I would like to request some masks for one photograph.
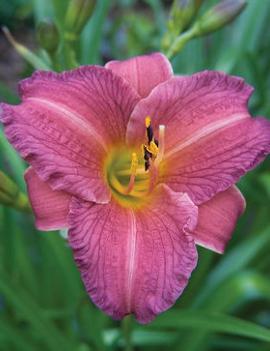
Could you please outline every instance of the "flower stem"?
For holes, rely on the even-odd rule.
[[[129,315],[125,317],[122,322],[122,331],[125,343],[125,351],[133,351],[132,340],[132,320],[131,315]]]
[[[73,39],[71,38],[66,38],[63,49],[64,51],[65,69],[72,69],[78,66],[78,64],[76,60],[76,56],[75,43]]]
[[[183,49],[187,42],[194,38],[196,35],[197,27],[194,26],[179,36],[174,40],[169,48],[165,53],[165,54],[170,60],[172,58],[177,54]]]

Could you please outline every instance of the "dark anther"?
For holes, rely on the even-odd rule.
[[[147,150],[146,146],[144,146],[144,153],[145,167],[145,171],[147,171],[149,169],[150,165],[150,159],[152,158],[152,154]]]
[[[144,146],[144,158],[145,160],[149,160],[149,158],[152,158],[152,154],[147,150],[146,146]]]
[[[147,171],[150,167],[150,160],[146,160],[148,161],[145,161],[145,171]]]
[[[150,126],[146,128],[147,132],[148,143],[150,143],[152,140],[154,135],[153,132],[153,128],[151,126],[150,124]]]

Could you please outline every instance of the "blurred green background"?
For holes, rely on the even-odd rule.
[[[32,216],[21,213],[0,204],[0,351],[41,351],[140,350],[170,350],[189,351],[224,350],[265,351],[270,350],[270,194],[270,159],[243,179],[238,185],[247,199],[247,208],[239,223],[224,256],[199,248],[199,264],[192,276],[189,286],[173,308],[161,315],[151,325],[141,326],[133,321],[115,322],[98,310],[89,300],[84,290],[70,251],[65,241],[57,232],[43,233],[35,230]],[[166,29],[166,23],[172,1],[150,0],[139,1],[125,0],[98,0],[92,15],[75,41],[65,38],[65,17],[69,0],[0,0],[0,24],[8,27],[17,41],[33,51],[35,57],[24,53],[26,60],[21,57],[7,40],[4,34],[0,32],[0,100],[12,103],[17,102],[16,85],[19,80],[29,75],[35,69],[43,65],[59,70],[72,67],[78,64],[102,64],[111,59],[123,59],[133,55],[160,50],[160,41]],[[172,61],[176,74],[188,74],[205,69],[217,69],[243,77],[256,88],[250,103],[251,114],[270,116],[270,30],[270,0],[249,0],[246,9],[233,23],[218,32],[190,41]],[[23,174],[25,165],[5,139],[3,132],[0,127],[0,168],[24,190]],[[51,54],[41,49],[35,32],[39,22],[48,18],[56,22],[61,37],[60,50]],[[205,0],[198,15],[219,1]]]

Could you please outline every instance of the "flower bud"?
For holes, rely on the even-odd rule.
[[[94,0],[70,0],[66,15],[65,22],[66,36],[71,40],[75,40],[76,38],[81,32],[87,22],[90,18],[93,12],[96,1]]]
[[[173,26],[176,28],[177,34],[178,34],[189,25],[191,21],[196,15],[201,5],[203,0],[175,0],[172,7],[171,14],[171,21],[173,22]]]
[[[21,192],[17,185],[5,174],[1,171],[0,172],[0,203],[4,205],[12,207],[25,212],[30,212],[31,210],[28,200],[27,196]]]
[[[246,0],[222,0],[219,4],[213,7],[208,11],[195,23],[197,35],[204,35],[215,31],[223,27],[232,21],[242,12],[246,5]]]
[[[44,20],[39,23],[37,29],[37,37],[39,45],[44,49],[51,54],[55,53],[56,52],[59,45],[60,39],[59,32],[57,27],[55,23],[48,19],[49,20]]]
[[[18,187],[6,174],[1,171],[0,172],[0,192],[8,197],[12,199],[16,198],[19,192],[19,188]]]
[[[162,40],[162,48],[165,52],[168,49],[177,36],[188,27],[194,18],[197,14],[201,5],[204,0],[174,0],[170,13],[170,16],[168,20],[167,27],[168,29],[164,36]]]

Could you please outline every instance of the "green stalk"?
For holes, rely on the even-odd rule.
[[[168,58],[169,59],[170,59],[177,54],[183,49],[187,42],[194,38],[196,36],[197,32],[197,27],[192,27],[192,28],[185,32],[174,40],[172,44],[169,48],[165,54]]]
[[[132,338],[132,320],[131,315],[129,315],[125,317],[122,322],[122,331],[125,343],[125,351],[133,351]]]
[[[64,49],[65,68],[68,69],[72,69],[78,66],[79,65],[77,61],[76,56],[75,44],[77,37],[75,37],[73,38],[66,35],[65,38],[64,46],[63,51]]]

